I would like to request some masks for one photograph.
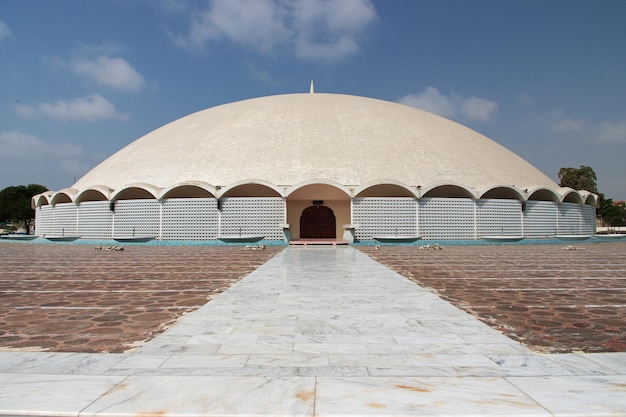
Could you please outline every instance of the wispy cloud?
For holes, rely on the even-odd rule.
[[[3,154],[12,157],[23,157],[27,159],[34,155],[49,156],[47,157],[62,155],[70,157],[82,156],[84,153],[81,147],[67,143],[53,144],[47,143],[35,136],[15,131],[8,132],[0,132],[0,146],[3,150]]]
[[[32,119],[43,118],[59,121],[73,121],[90,122],[109,119],[129,120],[129,116],[118,112],[114,105],[105,98],[96,94],[83,97],[75,98],[68,100],[61,100],[50,103],[50,102],[40,103],[36,105],[16,104],[15,108],[18,114],[24,118]]]
[[[597,128],[597,133],[595,136],[596,140],[601,142],[605,142],[622,143],[626,144],[626,120],[618,122],[611,122],[605,121],[600,123]]]
[[[75,73],[99,84],[103,85],[124,91],[137,91],[142,89],[146,84],[142,75],[127,61],[120,57],[99,56],[94,59],[89,59],[83,58],[71,61],[68,64],[69,69]]]
[[[188,12],[190,23],[189,32],[183,35],[171,35],[176,44],[187,48],[202,49],[210,42],[227,41],[249,47],[263,54],[269,53],[280,47],[288,48],[299,58],[307,60],[336,61],[359,51],[359,35],[378,17],[371,0],[298,0],[290,2],[275,0],[212,0],[207,8]]]
[[[56,143],[47,142],[35,136],[16,131],[0,132],[0,146],[3,150],[4,158],[3,164],[0,164],[0,175],[8,182],[16,185],[34,182],[46,184],[46,181],[50,181],[71,184],[71,180],[74,176],[81,175],[90,168],[83,160],[87,154],[83,148],[66,142]]]
[[[419,93],[415,94],[409,94],[399,99],[398,102],[407,105],[437,114],[448,118],[452,118],[456,115],[457,111],[456,107],[452,101],[444,95],[440,93],[438,89],[429,86]]]
[[[621,143],[626,144],[626,120],[618,121],[598,121],[574,118],[569,116],[562,110],[556,110],[540,115],[535,115],[533,118],[541,124],[548,131],[552,133],[571,141],[575,141],[583,143]]]
[[[290,30],[285,26],[284,16],[287,11],[285,7],[270,0],[232,0],[224,1],[218,0],[211,2],[208,9],[195,11],[190,14],[190,27],[187,35],[175,37],[176,43],[180,46],[195,48],[202,48],[207,42],[223,40],[223,39],[246,46],[250,46],[262,52],[267,52],[290,35]]]
[[[550,130],[555,133],[564,134],[575,134],[581,132],[585,129],[586,125],[585,121],[581,119],[576,119],[568,117],[565,114],[561,109],[556,111],[552,112],[547,115],[548,125]]]
[[[447,96],[443,94],[435,87],[429,86],[417,94],[408,94],[398,100],[398,102],[443,116],[449,118],[454,119],[460,114],[462,118],[474,121],[485,122],[492,120],[497,115],[499,108],[498,102],[474,96],[467,98],[454,94]]]
[[[371,2],[359,0],[327,0],[325,1],[300,1],[295,3],[293,10],[293,26],[295,30],[295,52],[297,56],[304,59],[323,60],[329,60],[333,61],[358,52],[358,35],[368,26],[377,19],[377,14]]]
[[[73,58],[67,59],[56,57],[48,59],[49,63],[54,66],[71,72],[92,83],[121,91],[135,92],[144,88],[147,84],[143,75],[127,60],[119,55],[127,48],[119,43],[108,41],[98,41],[97,43],[89,44],[80,43],[72,52]]]
[[[11,36],[11,31],[7,24],[0,20],[0,41],[1,41]]]

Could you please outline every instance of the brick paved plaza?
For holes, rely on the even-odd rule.
[[[475,246],[447,246],[442,250],[426,250],[415,247],[369,247],[361,249],[375,259],[422,286],[430,289],[443,298],[511,337],[538,351],[549,352],[626,352],[626,242],[574,244]]]
[[[123,251],[99,251],[92,245],[55,245],[0,242],[0,350],[42,350],[72,352],[123,352],[152,338],[177,321],[182,315],[199,307],[281,251],[283,247],[268,247],[263,250],[252,250],[241,247],[126,246]],[[516,245],[490,246],[447,246],[442,250],[424,250],[416,246],[359,247],[363,252],[510,336],[537,350],[552,352],[586,351],[626,351],[626,242],[592,244]]]
[[[154,337],[173,324],[183,315],[198,308],[264,263],[283,248],[269,246],[264,250],[247,250],[243,247],[228,247],[126,246],[123,251],[95,250],[98,246],[86,245],[37,244],[0,242],[0,350],[11,348],[73,352],[122,352],[136,344]]]

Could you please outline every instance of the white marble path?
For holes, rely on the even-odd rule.
[[[103,354],[0,352],[0,416],[252,416],[275,415],[332,416],[364,415],[375,416],[552,416],[626,416],[626,354],[536,354],[350,247],[290,247],[222,294],[144,346],[128,354]]]

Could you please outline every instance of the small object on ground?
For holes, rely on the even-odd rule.
[[[443,248],[441,245],[437,244],[427,244],[429,245],[424,245],[419,247],[420,250],[442,250]]]
[[[266,247],[265,243],[260,245],[247,245],[243,248],[246,250],[264,250]]]
[[[561,248],[563,250],[583,250],[585,249],[581,247],[571,246],[573,245],[569,245]]]
[[[124,249],[123,247],[119,246],[110,246],[106,247],[96,247],[95,250],[98,251],[106,250],[109,251],[123,251]]]

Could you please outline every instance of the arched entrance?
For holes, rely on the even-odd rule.
[[[315,206],[310,206],[303,210],[300,219],[300,238],[336,238],[336,219],[333,210],[327,206],[319,205],[313,205]]]

